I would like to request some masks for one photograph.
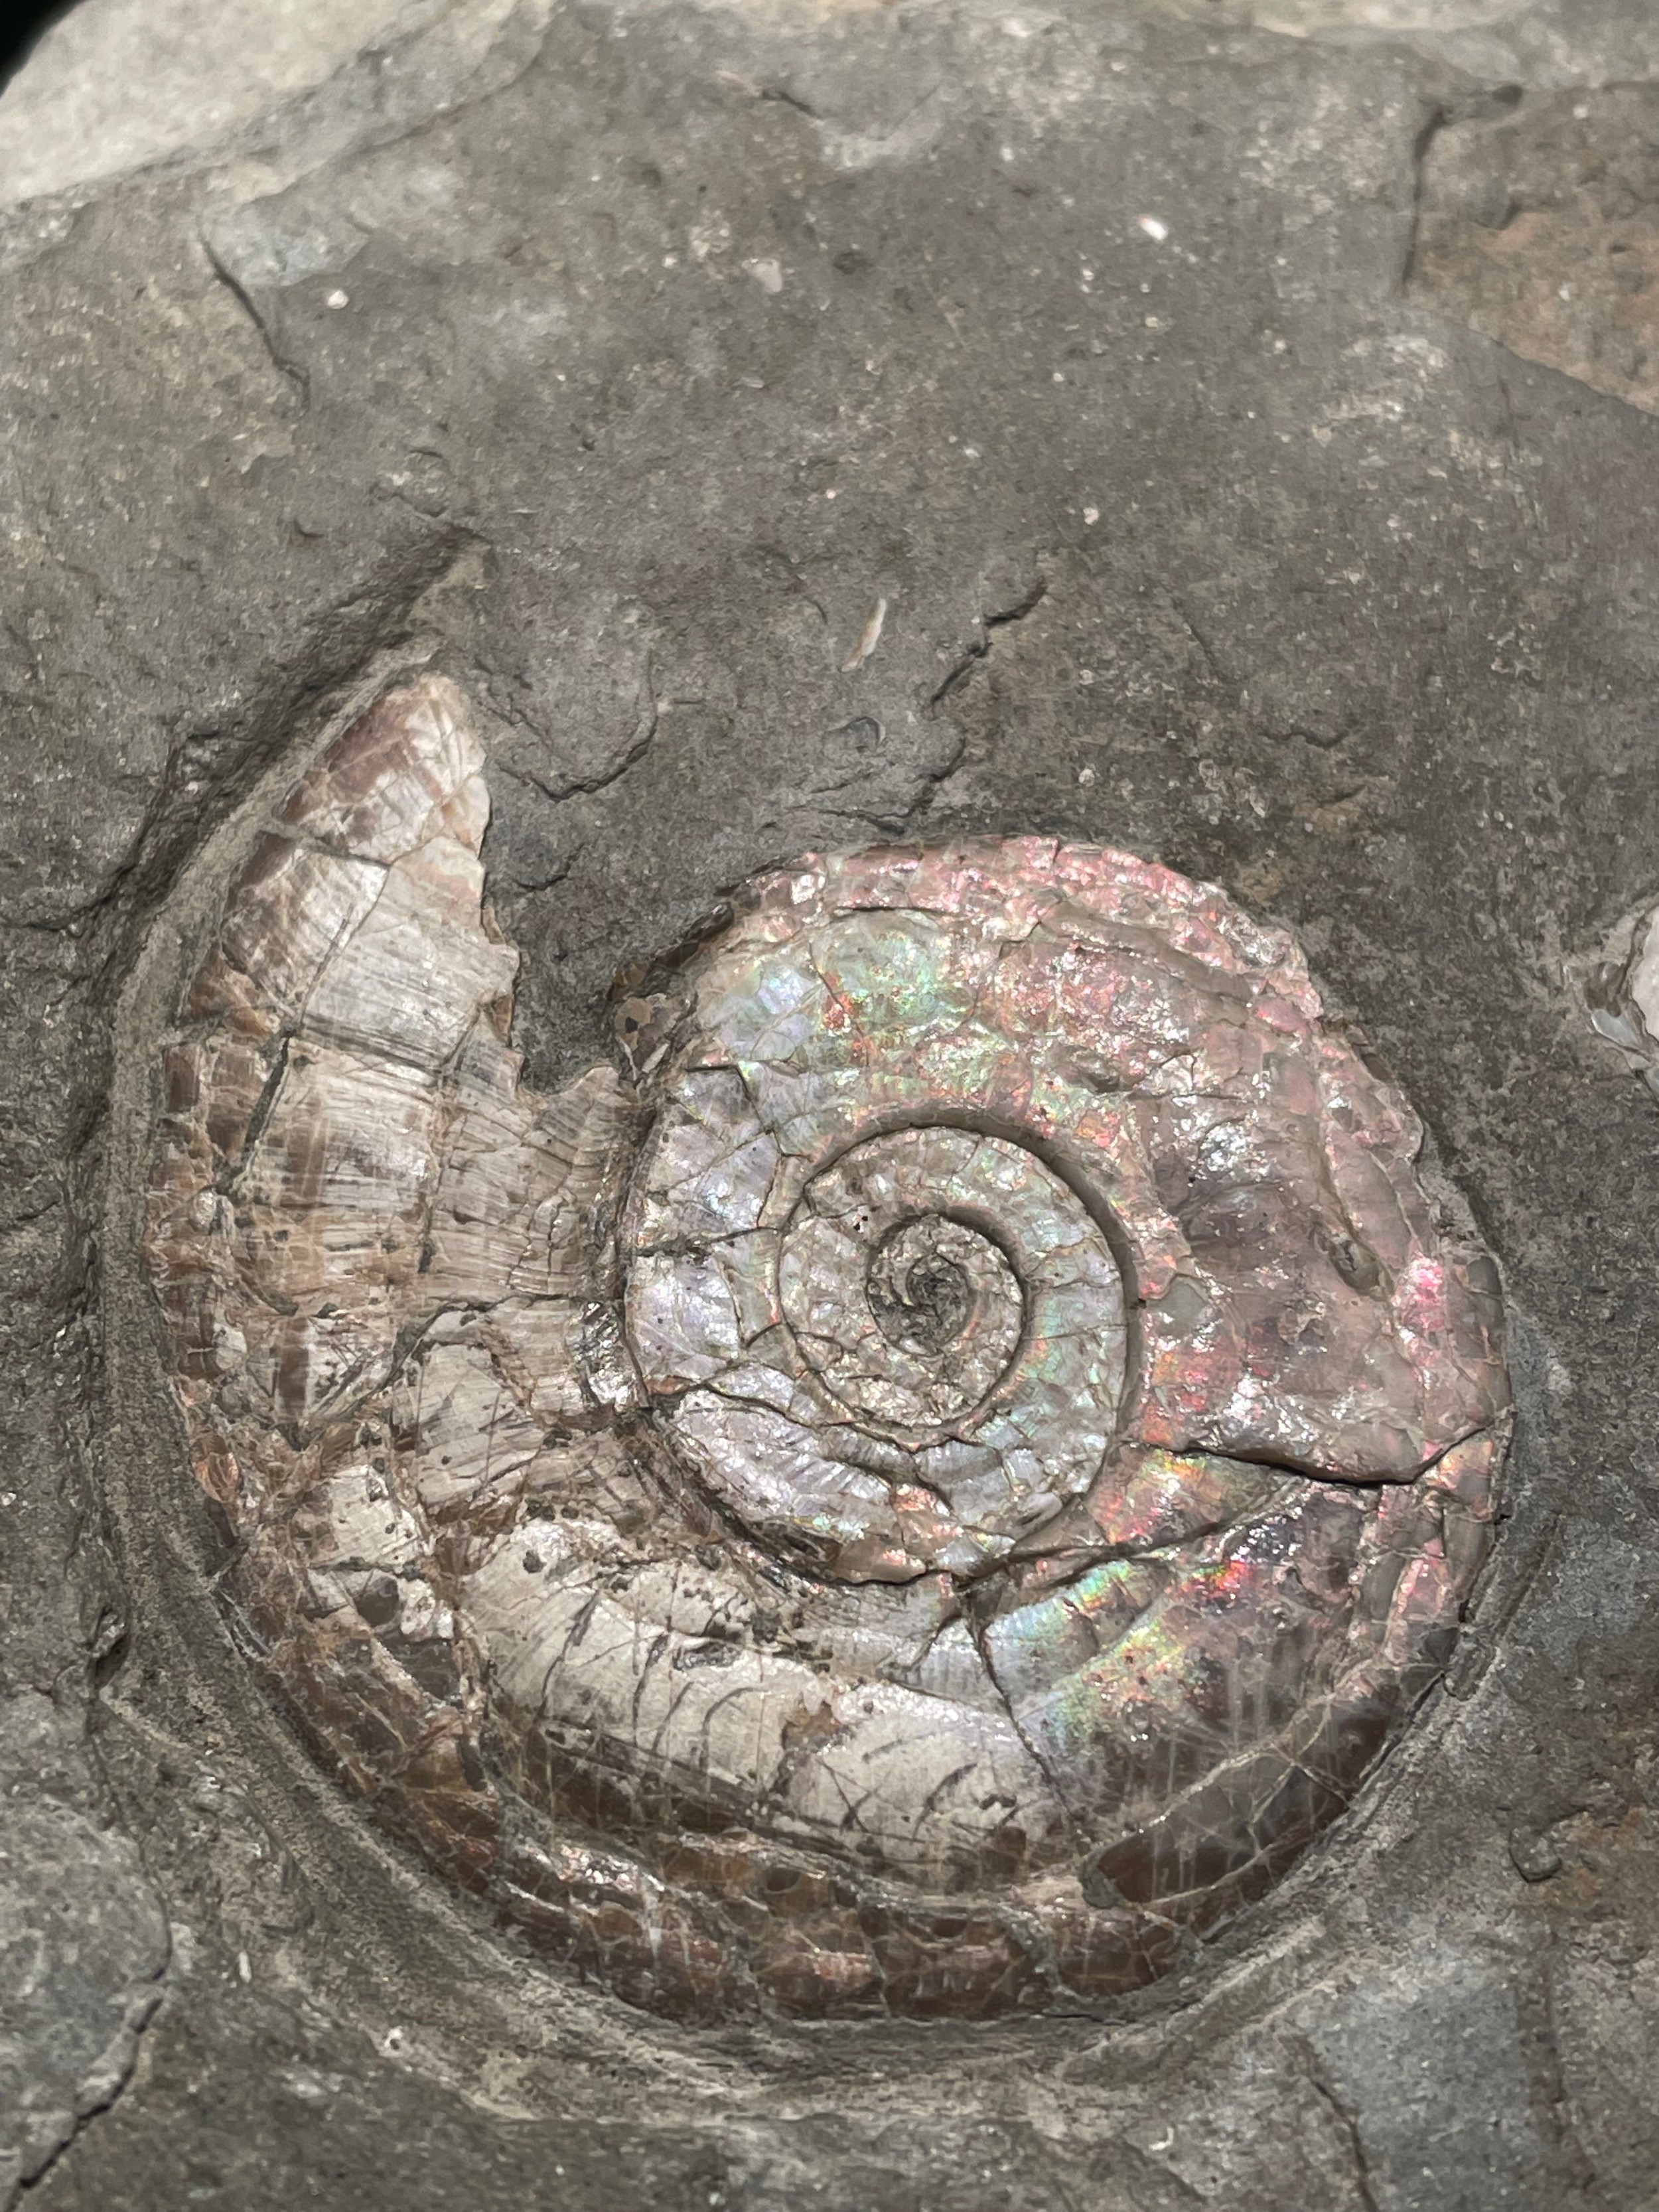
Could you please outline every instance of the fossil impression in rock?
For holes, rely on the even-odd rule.
[[[232,1541],[222,1595],[319,1759],[395,1832],[588,1979],[666,2014],[995,2014],[1121,1993],[1159,1975],[1197,1930],[1261,1893],[1328,1823],[1440,1669],[1486,1550],[1507,1401],[1492,1266],[1424,1192],[1413,1115],[1330,1030],[1294,945],[1208,888],[1122,854],[1036,837],[812,858],[756,881],[620,1001],[618,1057],[552,1097],[526,1090],[508,1035],[515,960],[483,904],[482,754],[455,687],[428,677],[381,700],[303,775],[234,884],[172,1046],[147,1244],[198,1477]]]

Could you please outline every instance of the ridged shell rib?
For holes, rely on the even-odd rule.
[[[1328,1821],[1440,1665],[1486,1548],[1506,1401],[1491,1264],[1440,1222],[1416,1179],[1411,1113],[1322,1022],[1298,954],[1207,888],[1120,854],[1031,839],[809,860],[752,886],[722,929],[623,1011],[632,1079],[600,1066],[552,1099],[527,1091],[507,1036],[515,962],[483,908],[482,757],[454,686],[427,678],[381,701],[301,779],[238,878],[172,1050],[148,1245],[199,1477],[237,1547],[223,1586],[317,1752],[398,1833],[618,1995],[689,2017],[745,2009],[987,2014],[1130,1988],[1164,1970],[1189,1929],[1259,1893]]]

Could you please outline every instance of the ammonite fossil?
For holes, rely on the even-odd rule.
[[[223,1596],[319,1757],[402,1836],[559,1959],[634,2002],[694,2018],[743,2011],[988,2015],[1119,1993],[1158,1976],[1197,1930],[1261,1893],[1342,1808],[1370,1760],[1440,1671],[1486,1544],[1506,1402],[1492,1267],[1424,1192],[1413,1114],[1322,1018],[1297,949],[1208,888],[1123,854],[1036,837],[812,858],[754,882],[621,1000],[619,1057],[550,1097],[526,1090],[509,1033],[515,960],[483,904],[482,755],[455,688],[429,677],[383,699],[302,775],[236,881],[171,1049],[148,1243],[198,1474],[232,1543]]]

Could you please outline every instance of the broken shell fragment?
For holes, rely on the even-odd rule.
[[[508,1035],[515,960],[483,907],[482,756],[457,689],[429,677],[384,697],[304,775],[232,888],[171,1046],[146,1247],[199,1480],[236,1547],[224,1587],[318,1755],[388,1826],[583,1975],[633,2002],[700,2020],[746,2012],[988,2016],[1133,1989],[1166,1970],[1187,1937],[1264,1890],[1333,1819],[1440,1668],[1486,1548],[1508,1405],[1492,1267],[1419,1182],[1414,1116],[1322,1017],[1297,948],[1207,888],[1125,854],[1036,837],[812,858],[751,884],[688,953],[626,985],[618,1056],[550,1098],[527,1088]]]
[[[1623,917],[1596,956],[1569,963],[1569,974],[1593,1029],[1620,1052],[1627,1066],[1659,1095],[1659,906],[1649,905]]]

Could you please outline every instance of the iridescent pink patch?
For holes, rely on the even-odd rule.
[[[618,1058],[551,1097],[526,1090],[509,1034],[515,961],[484,907],[482,756],[455,688],[428,678],[380,702],[301,781],[234,884],[173,1044],[148,1245],[199,1479],[238,1547],[225,1587],[318,1754],[395,1832],[608,1990],[670,2014],[992,2014],[1126,1990],[1164,1972],[1185,1937],[1261,1893],[1332,1820],[1443,1666],[1487,1546],[1507,1405],[1493,1267],[1419,1181],[1412,1112],[1322,1021],[1297,948],[1206,887],[1123,854],[1032,838],[809,858],[745,887],[714,933],[620,1002]]]

